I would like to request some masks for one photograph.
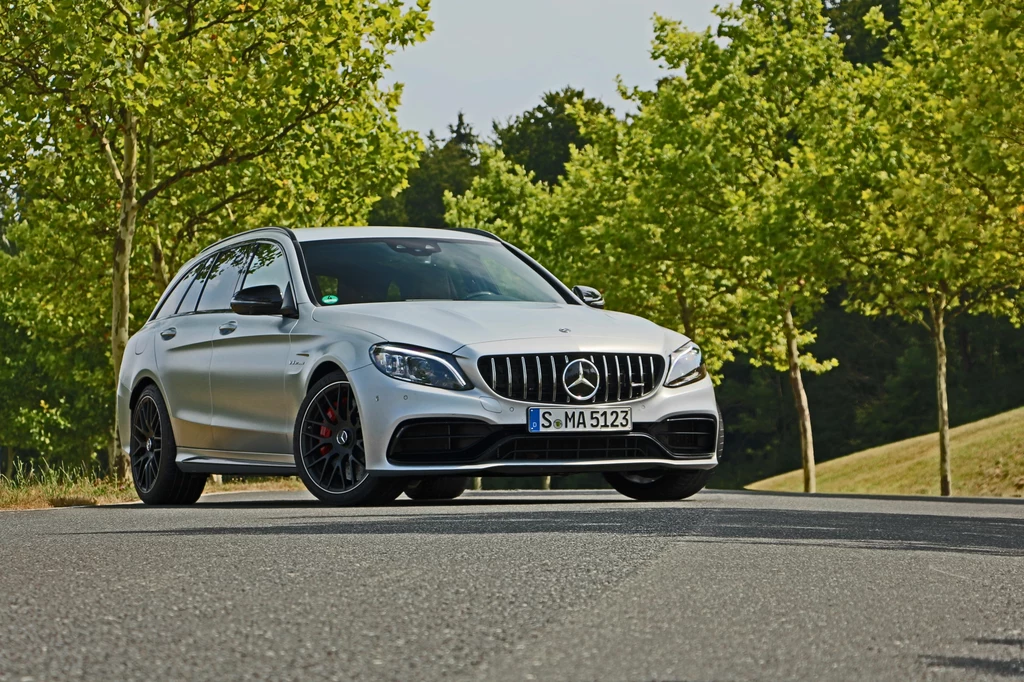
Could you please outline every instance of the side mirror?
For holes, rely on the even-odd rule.
[[[230,304],[232,311],[240,315],[278,315],[283,313],[284,303],[284,298],[280,289],[276,284],[249,287],[239,290],[232,299]]]
[[[572,291],[582,302],[588,306],[602,310],[605,306],[605,302],[603,296],[597,289],[587,286],[578,285],[573,287]]]

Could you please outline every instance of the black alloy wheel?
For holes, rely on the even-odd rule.
[[[367,469],[366,454],[358,403],[351,385],[343,373],[334,372],[311,387],[299,411],[294,437],[294,448],[298,473],[309,491],[322,501],[339,506],[387,503],[400,496],[407,479],[373,476]]]
[[[139,400],[132,414],[131,447],[130,459],[133,478],[140,493],[150,493],[157,482],[161,450],[161,428],[159,412],[153,397],[149,395],[143,395]]]
[[[135,488],[140,499],[146,504],[169,505],[180,505],[191,504],[197,501],[205,488],[207,475],[186,473],[179,469],[176,462],[177,448],[168,412],[162,396],[154,384],[143,388],[132,409],[130,423],[131,428],[129,446],[131,471]]]
[[[366,478],[366,460],[358,409],[349,382],[338,381],[321,388],[307,407],[302,420],[300,436],[300,451],[304,467],[313,482],[324,491],[333,494],[347,493],[359,486]]]

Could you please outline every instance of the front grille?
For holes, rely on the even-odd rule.
[[[558,436],[526,436],[509,439],[499,445],[493,457],[494,461],[528,462],[588,460],[643,459],[667,459],[665,452],[647,437],[635,435],[560,435]]]
[[[549,353],[484,356],[478,362],[478,369],[489,387],[500,396],[515,400],[544,404],[585,404],[614,403],[640,398],[650,394],[660,384],[665,367],[663,356],[650,354],[584,353]],[[562,378],[567,365],[575,359],[589,359],[597,367],[600,378],[597,392],[591,399],[581,401],[571,397],[566,390]]]
[[[718,430],[716,418],[709,416],[689,416],[672,418],[650,425],[647,431],[675,455],[707,455],[717,451]]]

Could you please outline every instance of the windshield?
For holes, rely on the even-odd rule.
[[[301,246],[316,299],[323,305],[425,300],[563,302],[563,298],[544,277],[500,244],[474,241],[413,238],[375,239],[371,238],[305,242]]]

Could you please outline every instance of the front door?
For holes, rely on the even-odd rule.
[[[233,452],[286,455],[292,452],[292,434],[295,415],[285,410],[285,377],[289,359],[290,333],[297,321],[281,316],[249,316],[226,312],[216,315],[217,323],[214,329],[211,374],[214,440],[218,450]],[[250,262],[240,282],[239,288],[273,284],[288,293],[292,280],[284,252],[280,245],[270,242],[257,242]]]

